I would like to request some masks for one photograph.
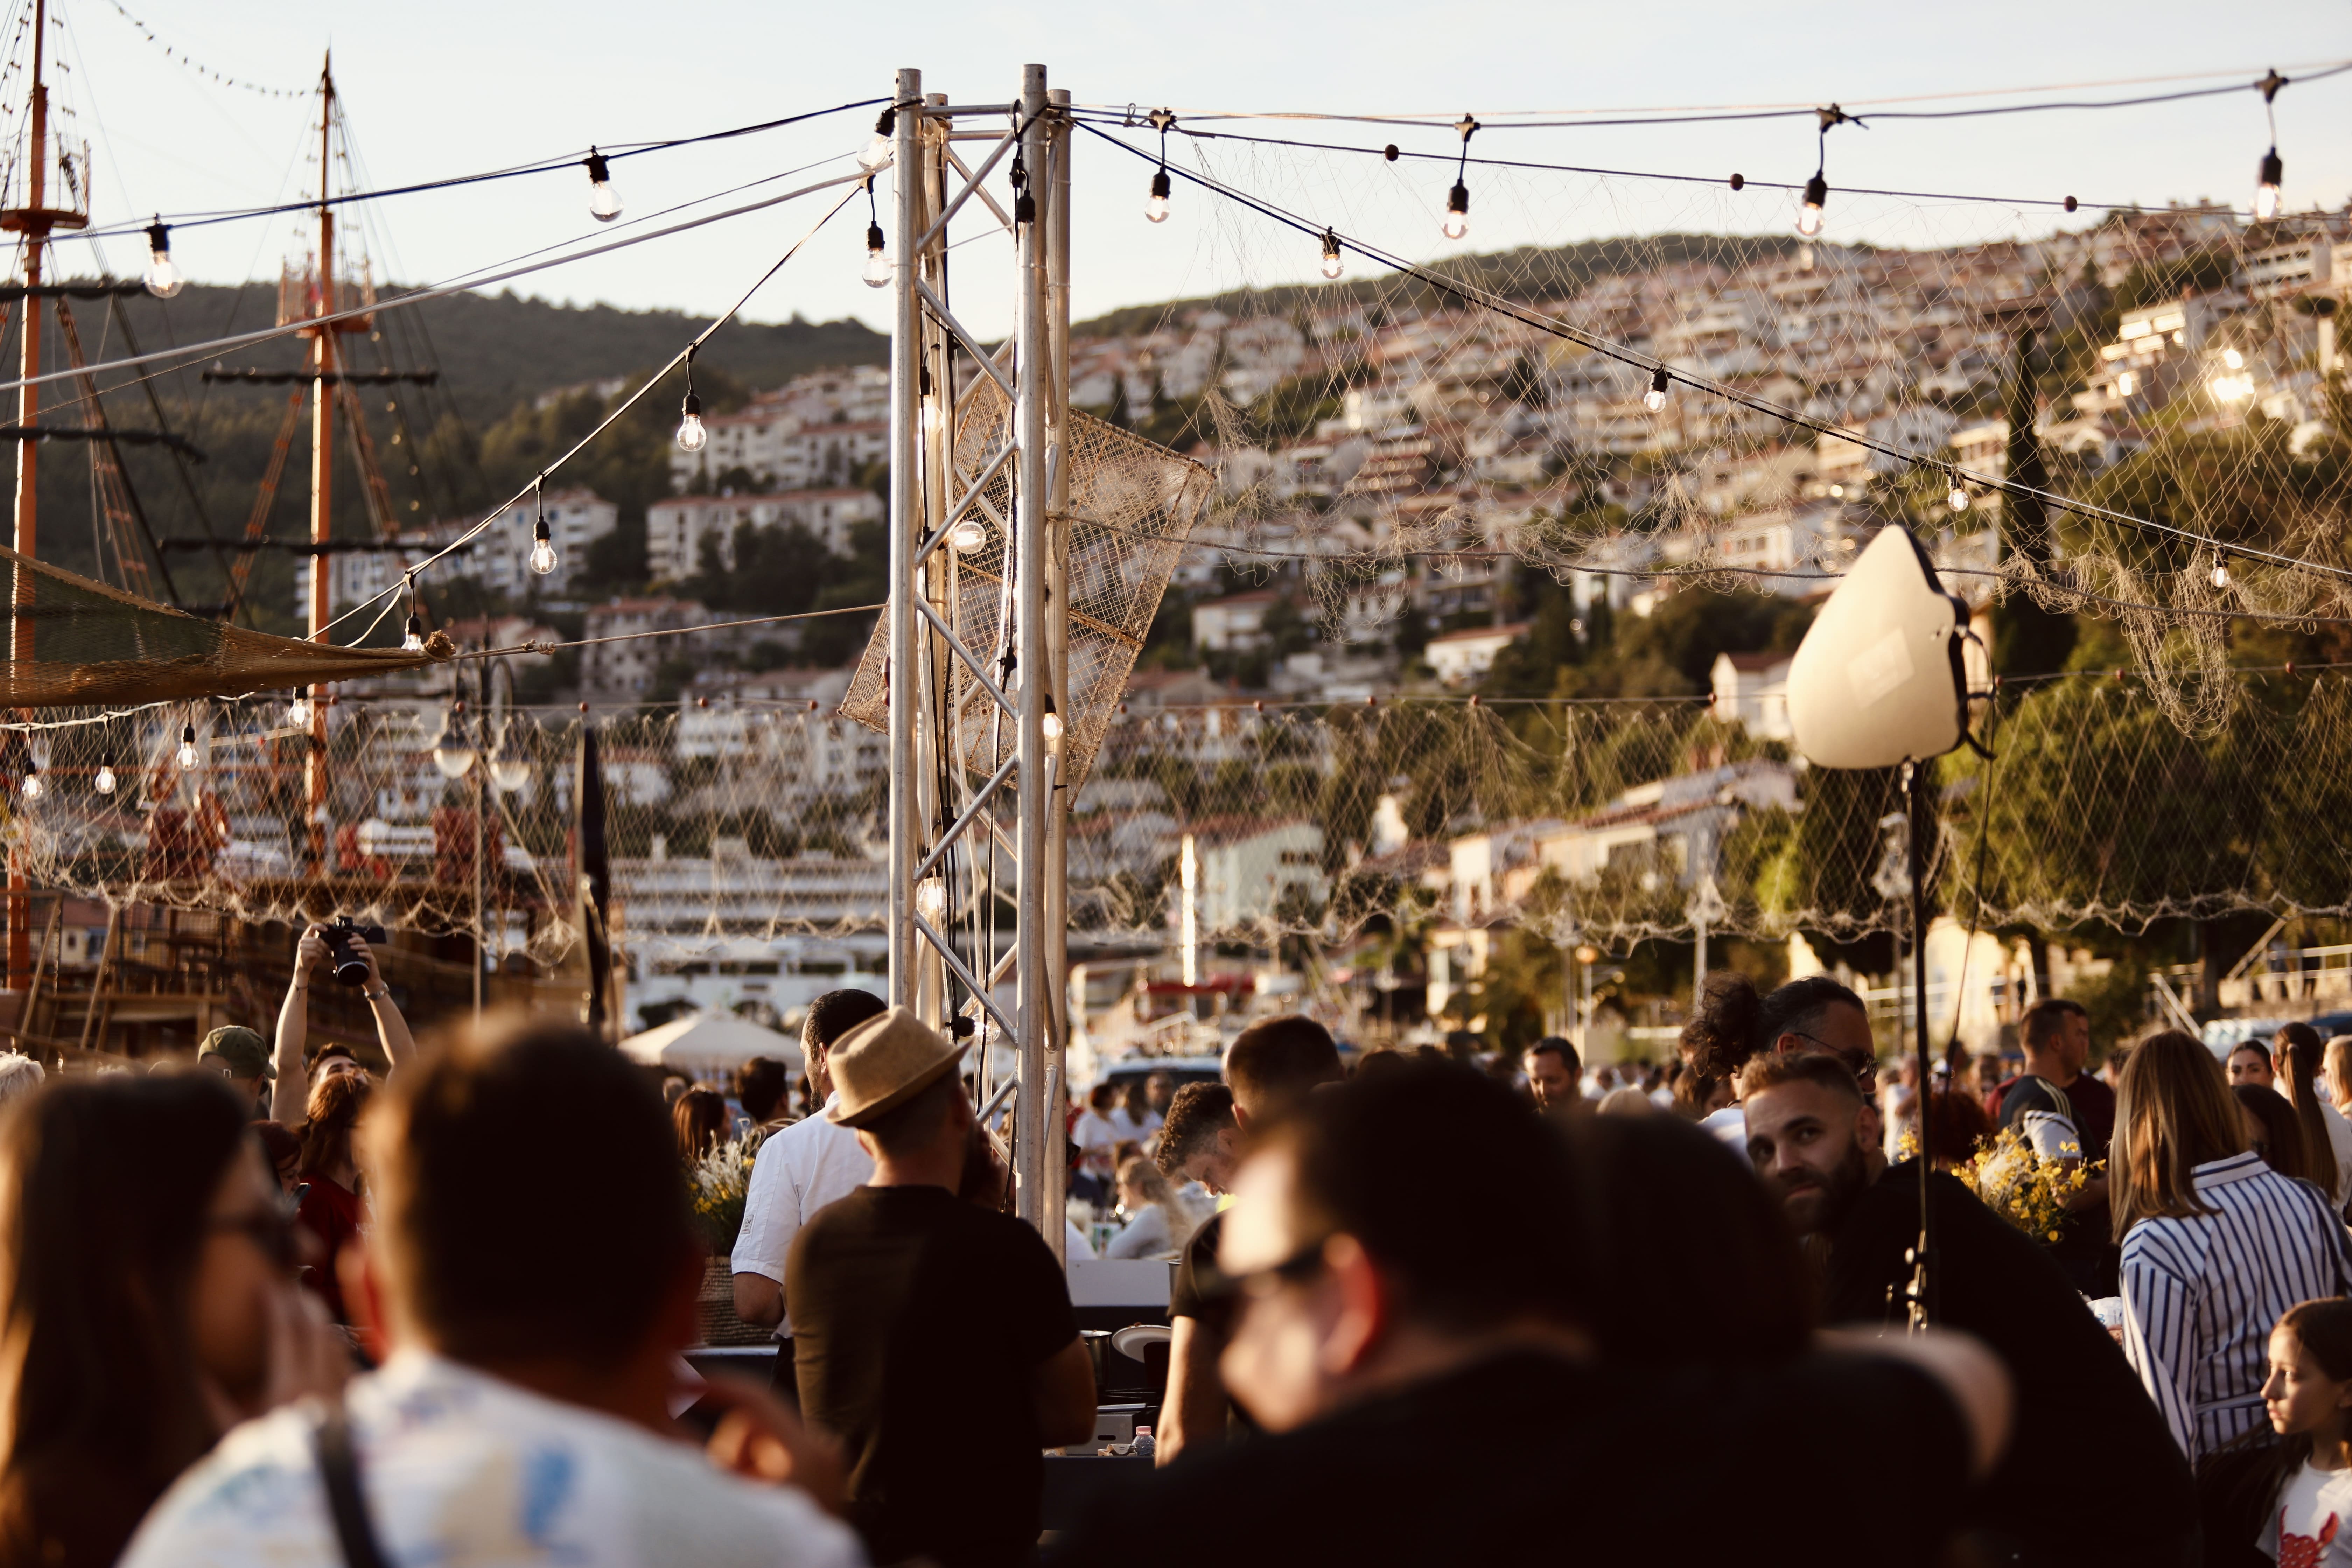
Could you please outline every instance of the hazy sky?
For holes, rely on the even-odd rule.
[[[901,64],[962,102],[1010,99],[1024,61],[1042,60],[1081,103],[1381,114],[1809,103],[2209,72],[2243,76],[2352,58],[2352,10],[2337,0],[2095,5],[1987,0],[1964,7],[1674,4],[1256,5],[1205,0],[1180,5],[794,5],[706,0],[691,5],[432,0],[121,0],[130,14],[206,68],[270,86],[308,87],[329,45],[367,180],[382,186],[472,172],[607,143],[693,134],[885,93]],[[1828,150],[1832,185],[2153,204],[2210,195],[2244,205],[2268,132],[2252,90],[2169,106],[1840,129]],[[97,221],[280,201],[317,179],[306,155],[311,100],[266,98],[202,79],[144,39],[110,0],[53,0],[70,30],[63,86],[96,153]],[[1295,280],[1314,271],[1312,245],[1180,186],[1176,217],[1157,228],[1141,220],[1149,166],[1083,136],[1076,167],[1076,307],[1080,314],[1234,283]],[[1780,233],[1792,214],[1786,194],[1636,180],[1472,172],[1474,247],[1685,227]],[[571,172],[384,201],[373,216],[378,277],[434,281],[591,232],[584,174]],[[711,310],[729,301],[818,216],[814,199],[537,277],[515,287],[555,299]],[[1227,147],[1209,151],[1219,170],[1291,206],[1416,258],[1447,254],[1436,221],[1452,173],[1439,165]],[[1811,125],[1789,120],[1683,127],[1483,132],[1474,153],[1607,168],[1801,182],[1813,168]],[[615,173],[630,217],[806,164],[817,169],[770,190],[847,170],[872,121],[869,110],[740,141],[626,160]],[[2352,191],[2352,74],[2283,91],[2277,105],[2289,205],[2342,205]],[[887,327],[886,296],[861,287],[863,199],[761,291],[747,313],[758,319],[857,317]],[[1832,234],[1913,245],[2043,232],[2062,219],[2048,209],[1850,198],[1832,203]],[[203,281],[273,276],[307,231],[281,218],[183,230],[174,253]],[[1003,330],[1001,237],[959,251],[959,310],[982,332]],[[1233,128],[1328,142],[1451,151],[1452,132],[1292,121]],[[106,252],[117,271],[135,270],[142,246],[116,238]],[[2039,95],[2117,97],[2166,89],[2111,87]]]

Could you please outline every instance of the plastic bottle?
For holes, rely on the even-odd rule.
[[[1135,1427],[1131,1453],[1136,1458],[1150,1458],[1154,1454],[1155,1447],[1151,1429],[1149,1426],[1139,1425]]]

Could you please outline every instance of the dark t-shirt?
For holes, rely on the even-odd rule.
[[[1063,1272],[1040,1237],[1024,1222],[968,1204],[942,1187],[865,1186],[815,1214],[788,1253],[786,1293],[793,1305],[793,1350],[803,1411],[810,1423],[840,1437],[845,1448],[849,1512],[877,1563],[926,1554],[946,1568],[979,1568],[1026,1560],[1038,1536],[1043,1468],[1032,1387],[1034,1369],[1077,1337]]]
[[[1202,1222],[1184,1248],[1171,1289],[1170,1316],[1195,1318],[1222,1341],[1229,1325],[1230,1303],[1215,1295],[1222,1287],[1224,1277],[1215,1262],[1224,1212],[1220,1211]]]
[[[1969,1504],[1969,1523],[2009,1560],[2029,1564],[2189,1565],[2199,1562],[2199,1531],[2192,1476],[2157,1410],[2113,1341],[2044,1251],[1982,1205],[1957,1179],[1939,1173],[1933,1178],[1935,1322],[1978,1335],[2004,1361],[2013,1378],[2017,1415],[2009,1454]],[[1864,1192],[1835,1236],[1822,1314],[1827,1322],[1900,1325],[1919,1219],[1918,1163],[1906,1161]]]
[[[1348,1568],[1427,1568],[1433,1564],[1706,1564],[1900,1565],[1927,1562],[1961,1501],[1968,1462],[1961,1420],[1941,1388],[1914,1368],[1874,1358],[1817,1356],[1748,1380],[1679,1378],[1583,1365],[1542,1353],[1513,1352],[1346,1409],[1294,1432],[1186,1452],[1174,1465],[1088,1514],[1048,1558],[1054,1568],[1189,1568],[1347,1563]]]

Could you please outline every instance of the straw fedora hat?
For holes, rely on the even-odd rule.
[[[857,1026],[832,1046],[827,1061],[839,1100],[826,1114],[832,1121],[852,1127],[862,1126],[905,1102],[953,1069],[966,1048],[924,1025],[911,1010],[896,1006]]]

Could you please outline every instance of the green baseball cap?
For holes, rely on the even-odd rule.
[[[219,1058],[232,1079],[249,1079],[258,1076],[274,1079],[276,1075],[268,1046],[257,1030],[242,1026],[223,1026],[209,1032],[199,1045],[197,1056],[200,1062],[208,1058]]]

